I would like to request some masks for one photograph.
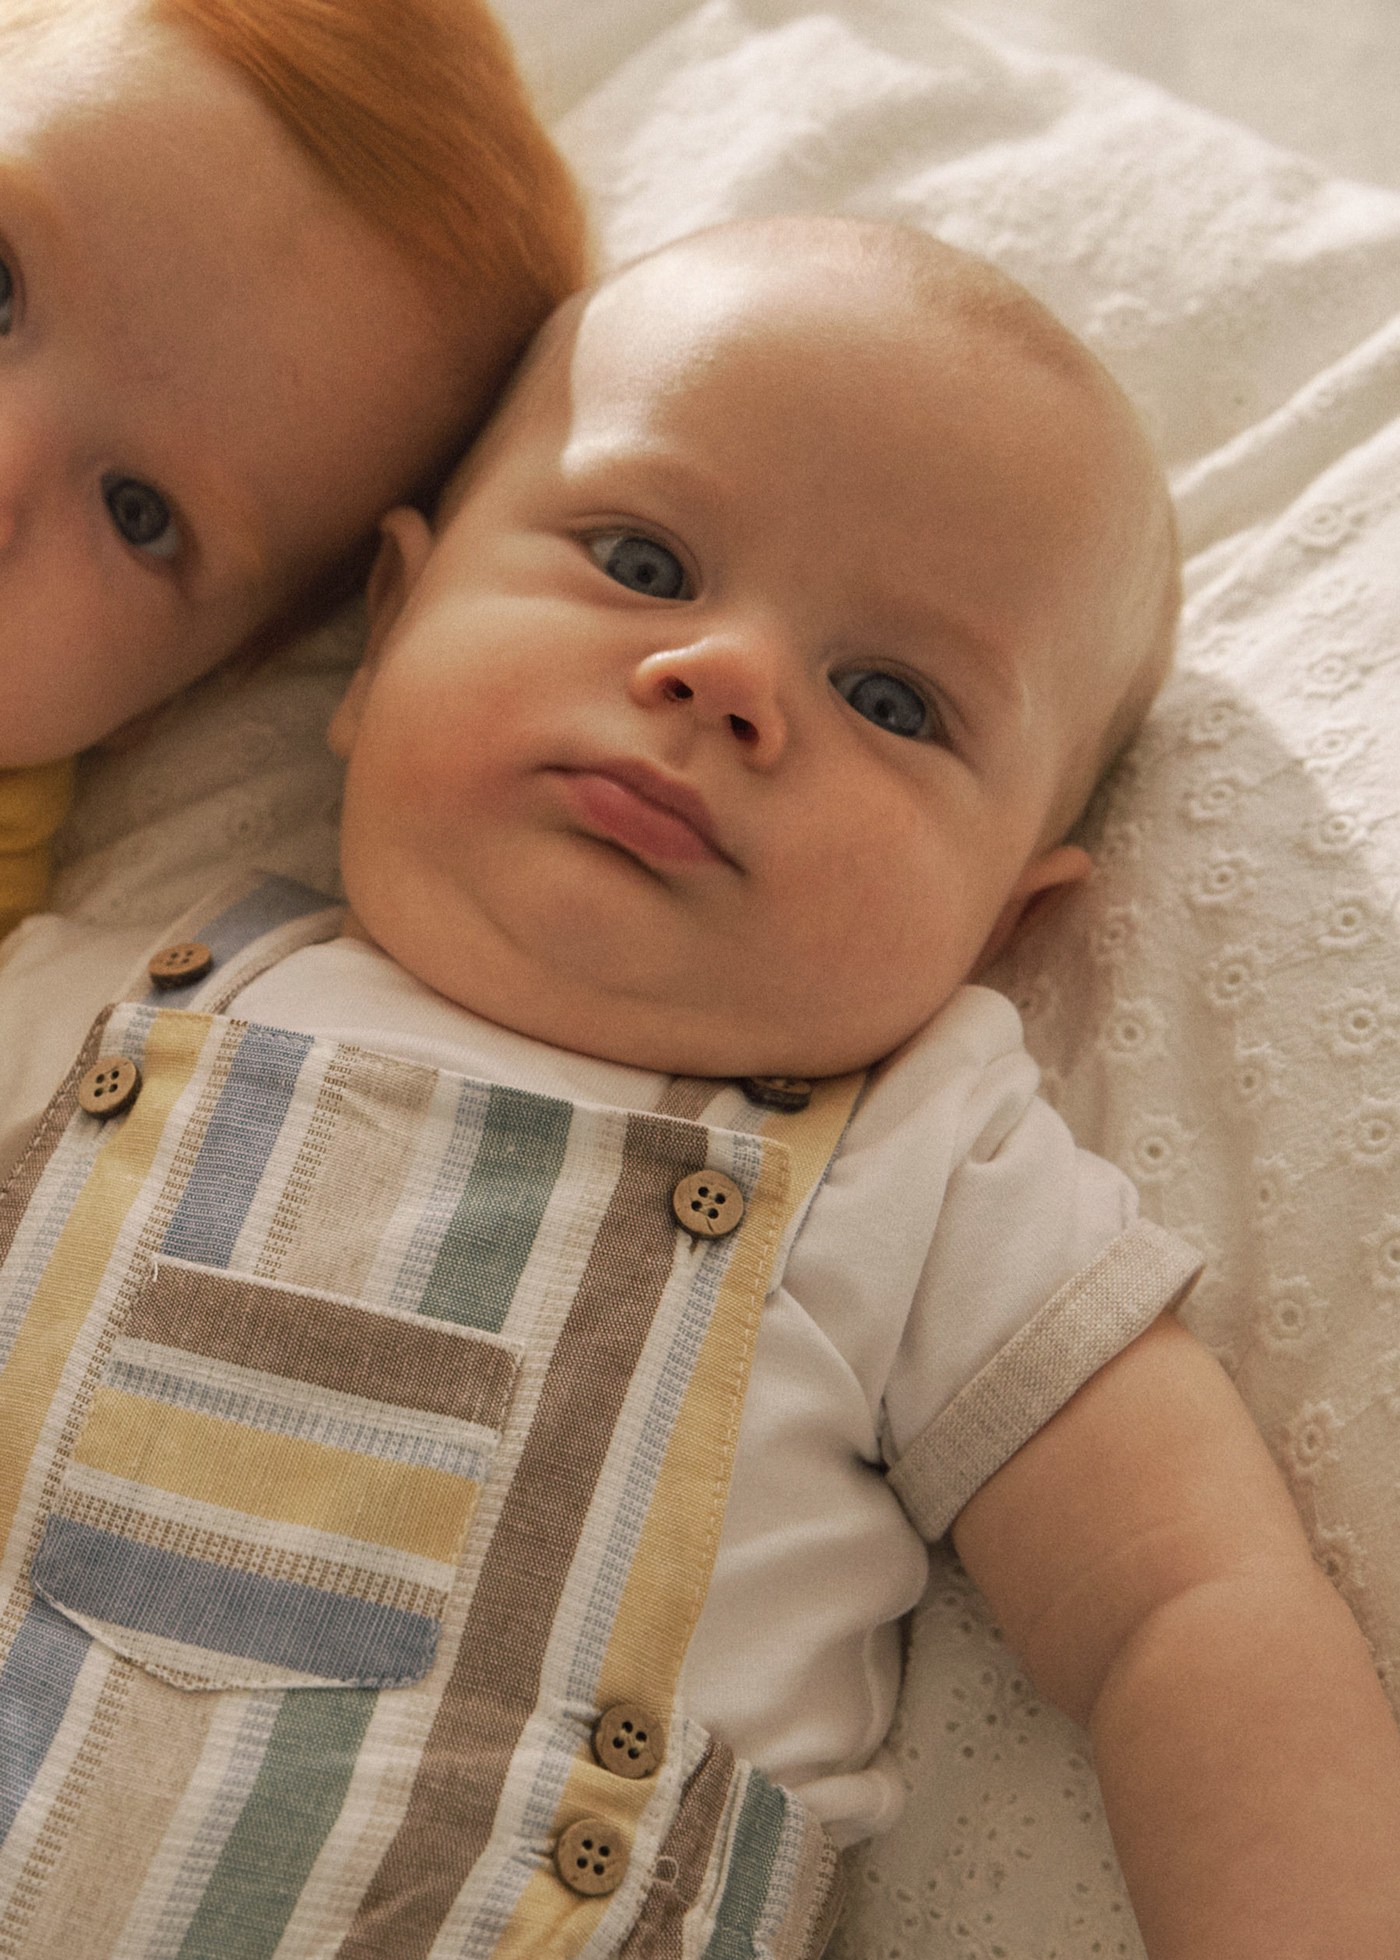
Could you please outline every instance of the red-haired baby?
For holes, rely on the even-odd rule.
[[[433,491],[541,318],[582,278],[581,217],[565,170],[531,113],[498,28],[472,0],[9,0],[0,22],[0,931],[43,896],[46,842],[66,804],[71,758],[239,649],[271,638],[295,613],[345,580],[386,504]]]
[[[230,894],[184,924],[89,1039],[0,1201],[0,1533],[8,1531],[0,1733],[19,1737],[0,1896],[20,1956],[686,1956],[815,1960],[830,1929],[837,1847],[887,1825],[902,1795],[885,1743],[928,1542],[950,1533],[1043,1693],[1087,1726],[1120,1857],[1152,1960],[1391,1960],[1400,1949],[1400,1738],[1355,1620],[1316,1565],[1280,1477],[1226,1375],[1172,1315],[1199,1262],[1042,1103],[1014,1009],[976,977],[1034,909],[1089,868],[1071,833],[1096,779],[1146,711],[1167,662],[1178,592],[1173,527],[1162,479],[1124,397],[1086,350],[1008,278],[918,234],[843,220],[793,220],[724,227],[649,256],[556,314],[435,514],[394,510],[370,584],[371,647],[332,725],[348,767],[342,857],[349,917],[278,885]],[[48,1093],[119,973],[33,927],[3,975],[6,1008],[44,1031]]]

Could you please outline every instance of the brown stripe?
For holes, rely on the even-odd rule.
[[[674,1884],[657,1883],[650,1887],[637,1919],[618,1956],[618,1960],[681,1960],[683,1949],[683,1922],[707,1879],[716,1836],[725,1811],[733,1781],[735,1757],[725,1744],[711,1742],[684,1790],[657,1859],[657,1875],[660,1880],[669,1860],[676,1872]]]
[[[620,1174],[554,1352],[537,1410],[483,1563],[456,1657],[400,1827],[367,1888],[339,1960],[423,1960],[489,1836],[510,1761],[537,1700],[542,1666],[562,1591],[625,1396],[672,1269],[677,1235],[668,1200],[675,1181],[705,1163],[706,1135],[644,1114],[629,1117]]]
[[[709,1104],[727,1084],[708,1078],[674,1077],[668,1084],[657,1105],[656,1114],[692,1121],[698,1120]]]
[[[446,1324],[386,1313],[287,1287],[158,1260],[122,1331],[125,1336],[387,1404],[499,1428],[508,1405],[518,1361],[510,1351],[476,1333]]]
[[[97,1017],[75,1062],[47,1106],[35,1132],[0,1192],[0,1261],[9,1256],[20,1222],[76,1109],[77,1083],[101,1054],[105,1030],[112,1011],[109,1006]]]
[[[359,1296],[397,1203],[439,1079],[433,1070],[343,1045],[338,1048],[321,1085],[317,1106],[258,1260],[257,1275],[328,1292]]]

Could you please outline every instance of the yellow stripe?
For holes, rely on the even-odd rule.
[[[0,1379],[0,1545],[8,1539],[48,1411],[129,1212],[150,1173],[171,1109],[193,1075],[211,1025],[207,1016],[162,1016],[153,1023],[143,1062],[144,1087],[135,1104],[103,1146],[69,1216],[28,1309]]]
[[[820,1082],[807,1109],[765,1123],[762,1167],[658,1478],[599,1677],[598,1707],[631,1700],[671,1717],[681,1667],[711,1577],[762,1304],[768,1290],[775,1251],[789,1220],[822,1176],[838,1143],[864,1075]],[[579,1910],[551,1871],[533,1875],[495,1949],[497,1960],[527,1960],[544,1950],[568,1960],[591,1936],[597,1915]],[[556,1832],[586,1814],[620,1825],[629,1843],[654,1787],[650,1778],[628,1782],[584,1757],[573,1765],[555,1817]]]
[[[764,1137],[781,1142],[789,1152],[791,1164],[790,1213],[800,1208],[825,1172],[840,1140],[858,1094],[866,1078],[864,1072],[816,1081],[810,1103],[804,1111],[791,1113],[769,1112],[763,1126]]]
[[[159,1403],[104,1387],[95,1394],[90,1416],[73,1453],[76,1462],[186,1499],[233,1509],[254,1517],[309,1526],[442,1561],[456,1558],[478,1486],[450,1472],[374,1459],[353,1451],[256,1430],[250,1426]]]
[[[565,1888],[551,1865],[533,1873],[522,1892],[507,1927],[492,1947],[492,1960],[538,1960],[545,1954],[552,1960],[572,1960],[594,1934],[599,1919],[610,1902],[607,1897],[582,1898]],[[586,1815],[600,1816],[611,1823],[617,1807],[589,1810],[585,1804],[559,1811],[563,1826]]]

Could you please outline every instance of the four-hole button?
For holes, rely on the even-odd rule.
[[[99,1059],[82,1077],[77,1092],[79,1105],[85,1112],[102,1119],[114,1117],[122,1113],[132,1105],[140,1092],[142,1074],[136,1063],[125,1057],[110,1056]]]
[[[206,976],[214,965],[212,950],[202,942],[177,942],[164,948],[151,959],[148,966],[148,977],[158,989],[167,990],[192,984]]]
[[[685,1230],[697,1238],[715,1239],[733,1232],[741,1223],[746,1206],[740,1187],[724,1173],[705,1169],[682,1179],[673,1189],[672,1204],[676,1218]]]
[[[622,1882],[627,1866],[627,1847],[615,1827],[598,1818],[584,1817],[565,1830],[556,1844],[554,1856],[557,1871],[564,1884],[581,1896],[596,1896],[612,1892]]]
[[[595,1755],[604,1768],[624,1778],[639,1779],[652,1775],[661,1762],[664,1751],[664,1735],[661,1727],[646,1709],[637,1704],[621,1703],[607,1709],[595,1726],[593,1740]]]

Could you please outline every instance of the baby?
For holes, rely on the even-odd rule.
[[[344,588],[385,505],[433,490],[540,320],[582,277],[581,219],[568,175],[531,113],[499,31],[476,0],[295,0],[9,0],[0,19],[0,933],[43,898],[46,845],[65,807],[72,757],[240,649],[274,640],[306,605]]]
[[[1224,1374],[1171,1316],[1198,1263],[1040,1101],[1012,1008],[973,979],[1036,908],[1090,869],[1067,834],[1162,677],[1177,600],[1172,524],[1160,477],[1124,400],[1087,352],[1009,279],[919,235],[842,220],[723,227],[646,258],[556,314],[435,517],[393,511],[370,585],[371,647],[332,728],[348,768],[342,851],[349,917],[281,884],[230,893],[182,926],[92,1035],[0,1199],[1,1713],[11,1744],[0,1889],[16,1955],[712,1955],[814,1960],[830,1930],[838,1845],[890,1821],[899,1781],[882,1748],[899,1679],[899,1626],[947,1529],[1045,1694],[1086,1724],[1148,1952],[1163,1956],[1392,1956],[1400,1946],[1400,1741],[1356,1625],[1319,1571],[1267,1453]],[[116,992],[109,957],[47,961],[34,926],[0,982],[0,1008],[41,1028],[52,1079],[88,1005]]]

